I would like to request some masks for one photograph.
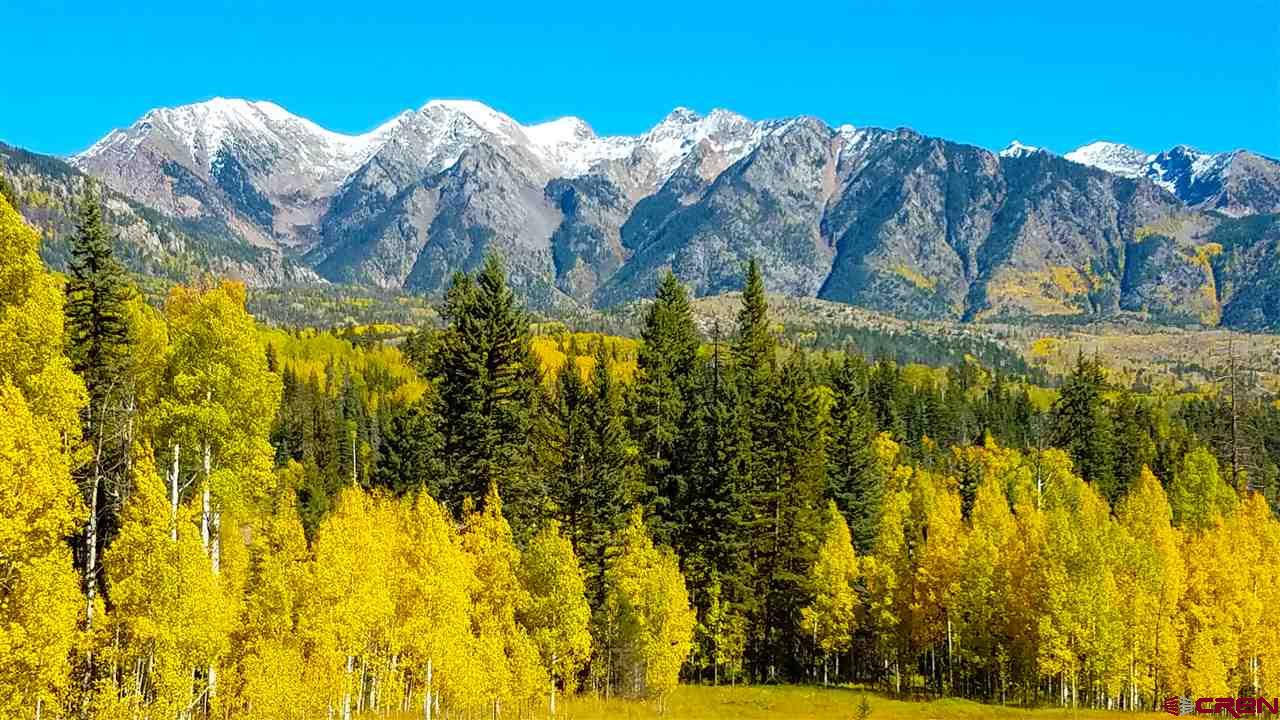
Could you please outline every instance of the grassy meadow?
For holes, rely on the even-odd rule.
[[[557,720],[854,720],[858,715],[861,699],[866,696],[870,709],[869,720],[1074,720],[1102,719],[1153,720],[1163,716],[1158,713],[1132,713],[1113,711],[1060,708],[1025,709],[984,704],[960,699],[943,699],[931,701],[895,700],[873,692],[841,687],[824,688],[812,686],[709,686],[681,685],[667,698],[664,711],[654,702],[619,699],[608,700],[588,694],[558,700]],[[419,715],[404,715],[394,720],[415,720]]]

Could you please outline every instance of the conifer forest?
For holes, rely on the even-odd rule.
[[[771,313],[760,264],[750,263],[732,322],[695,323],[689,291],[668,273],[645,304],[636,338],[539,320],[523,307],[496,255],[473,274],[458,273],[419,326],[284,327],[250,315],[246,287],[214,277],[144,293],[116,258],[100,199],[89,190],[79,204],[65,275],[43,266],[38,233],[0,196],[0,718],[131,720],[313,720],[555,717],[573,697],[637,698],[660,709],[678,685],[850,685],[901,698],[964,698],[994,705],[1152,711],[1168,696],[1280,696],[1280,405],[1234,358],[1205,391],[1172,396],[1119,381],[1103,355],[1080,354],[1066,374],[992,367],[967,352],[930,367],[850,342],[799,343]]]

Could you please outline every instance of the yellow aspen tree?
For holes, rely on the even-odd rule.
[[[249,551],[248,577],[237,628],[233,634],[232,665],[233,672],[223,695],[230,715],[247,720],[305,720],[324,715],[323,698],[311,692],[307,685],[307,660],[298,632],[309,566],[309,553],[290,489],[277,497],[274,510],[255,531]]]
[[[402,503],[396,583],[396,624],[397,644],[403,655],[400,661],[412,686],[421,689],[421,716],[428,720],[438,715],[442,706],[461,710],[481,708],[485,700],[479,679],[482,669],[473,657],[473,641],[470,629],[471,590],[476,582],[472,558],[462,548],[459,536],[447,511],[424,492]]]
[[[885,659],[887,669],[892,671],[896,690],[900,689],[902,664],[908,651],[905,638],[909,636],[908,597],[913,573],[909,560],[907,524],[910,516],[911,494],[906,484],[911,475],[910,468],[898,466],[891,473],[882,498],[878,528],[871,555],[862,559],[861,568],[867,592],[866,624],[874,633],[879,655]]]
[[[718,580],[713,580],[706,592],[709,598],[701,629],[704,637],[711,642],[710,657],[713,664],[713,683],[717,685],[721,682],[720,673],[722,666],[732,683],[742,672],[745,653],[746,637],[746,621],[742,613],[723,597],[724,593]]]
[[[663,707],[667,695],[677,685],[680,669],[690,653],[696,616],[689,602],[688,593],[675,556],[669,550],[655,547],[649,535],[640,509],[636,509],[614,543],[615,549],[607,564],[605,575],[606,596],[605,609],[611,627],[617,628],[616,657],[620,678],[632,694],[654,696]]]
[[[0,717],[59,717],[61,694],[68,682],[70,652],[76,639],[81,597],[66,537],[73,533],[84,512],[76,488],[70,476],[60,437],[50,424],[35,418],[18,388],[4,380],[0,389],[0,600]]]
[[[1091,486],[1070,471],[1071,460],[1059,451],[1048,451],[1055,469],[1045,490],[1046,537],[1040,569],[1043,574],[1046,607],[1040,622],[1040,663],[1043,673],[1059,677],[1064,704],[1077,705],[1099,695],[1113,697],[1119,692],[1127,675],[1119,649],[1122,628],[1114,569],[1117,540],[1108,505]]]
[[[343,491],[334,510],[322,521],[313,544],[314,564],[302,625],[309,649],[309,656],[316,665],[321,686],[316,688],[336,716],[349,720],[363,702],[366,677],[372,653],[385,641],[394,621],[395,605],[394,586],[388,571],[396,566],[394,516],[391,528],[385,527],[383,509],[374,497],[355,487]]]
[[[1273,517],[1258,511],[1265,511],[1265,503],[1258,508],[1258,495],[1251,495],[1247,501],[1252,507],[1251,512],[1255,517],[1260,516],[1254,529],[1258,537],[1260,557],[1265,559],[1260,566],[1253,569],[1261,607],[1272,609],[1280,607],[1280,570],[1275,559],[1280,557],[1280,523]],[[1280,614],[1273,612],[1265,612],[1262,617],[1256,640],[1258,677],[1256,687],[1259,694],[1265,697],[1274,697],[1280,694]]]
[[[162,426],[167,428],[174,458],[171,473],[171,502],[175,507],[179,498],[180,448],[184,445],[197,452],[201,539],[215,577],[221,574],[223,562],[223,513],[236,513],[261,504],[271,497],[274,476],[272,469],[274,455],[268,437],[280,401],[282,386],[279,376],[269,370],[253,318],[245,309],[245,292],[243,284],[225,281],[203,288],[176,287],[167,298],[165,312],[170,325],[169,386],[163,396],[158,413]],[[210,699],[217,699],[218,657],[207,670]]]
[[[58,280],[44,268],[38,253],[39,236],[6,201],[0,198],[0,295],[0,383],[11,383],[22,395],[31,415],[40,422],[48,424],[65,451],[76,447],[80,438],[79,411],[87,401],[87,392],[64,353],[64,331],[63,294]]]
[[[1265,499],[1258,492],[1249,492],[1227,519],[1223,528],[1231,564],[1235,571],[1237,583],[1234,587],[1234,598],[1231,609],[1232,630],[1238,638],[1238,650],[1235,658],[1227,658],[1229,683],[1231,687],[1246,688],[1249,694],[1256,694],[1261,684],[1261,657],[1266,641],[1267,624],[1264,619],[1270,608],[1264,604],[1267,594],[1266,587],[1275,571],[1277,556],[1263,553],[1268,548],[1265,538],[1272,515]]]
[[[962,503],[954,482],[933,473],[918,472],[913,489],[912,514],[916,521],[913,531],[914,567],[909,613],[911,617],[911,645],[914,653],[929,655],[929,673],[938,681],[937,658],[940,651],[945,651],[948,624],[954,611],[955,597],[961,582],[960,565],[967,534],[962,517]]]
[[[528,631],[540,654],[549,678],[549,706],[551,715],[555,716],[557,685],[563,685],[565,693],[572,693],[575,689],[577,675],[589,658],[592,645],[590,631],[591,611],[586,598],[585,576],[569,540],[561,532],[558,523],[551,521],[533,536],[523,555],[520,567],[520,580],[529,596],[528,601],[519,614],[519,620]]]
[[[833,501],[829,502],[827,510],[826,533],[809,576],[809,584],[813,594],[813,601],[802,610],[802,623],[812,636],[815,648],[823,657],[823,684],[828,684],[828,658],[848,650],[856,627],[858,600],[855,584],[858,574],[858,560],[847,523]]]
[[[1205,529],[1213,526],[1216,520],[1230,513],[1238,503],[1236,494],[1221,476],[1217,460],[1209,450],[1202,447],[1186,453],[1181,464],[1175,472],[1169,487],[1169,499],[1175,524],[1186,528]]]
[[[1012,600],[1013,579],[1009,563],[1018,531],[1005,494],[1005,476],[1000,471],[988,471],[976,491],[971,517],[971,530],[962,545],[958,576],[964,579],[957,583],[952,615],[946,619],[946,666],[950,672],[956,661],[978,668],[996,681],[1003,692],[1010,679],[1010,662],[1015,649],[1008,642],[1014,631],[1010,615]],[[955,679],[949,674],[948,685],[954,687]]]
[[[208,703],[208,666],[226,653],[229,634],[235,618],[204,553],[194,521],[194,511],[185,503],[181,508],[176,528],[172,528],[165,489],[152,463],[150,449],[140,448],[133,455],[133,492],[123,508],[119,533],[103,558],[109,594],[115,607],[109,625],[118,647],[112,661],[120,670],[121,686],[115,690],[118,697],[145,716],[172,717]]]
[[[1183,632],[1178,608],[1185,588],[1185,570],[1181,553],[1181,537],[1172,524],[1172,511],[1159,481],[1146,466],[1117,507],[1116,518],[1123,534],[1117,572],[1117,580],[1125,624],[1124,648],[1129,696],[1126,705],[1131,710],[1160,699],[1165,692],[1182,689],[1181,642]]]
[[[487,693],[495,715],[501,715],[503,707],[519,709],[536,701],[549,682],[540,662],[538,650],[526,630],[517,620],[517,612],[528,605],[531,599],[519,580],[521,555],[515,544],[511,528],[502,513],[502,502],[496,486],[491,484],[481,511],[470,512],[466,518],[462,545],[474,560],[475,580],[472,590],[472,625],[478,647],[478,656],[486,669]]]
[[[1014,678],[1025,688],[1039,687],[1043,679],[1040,666],[1041,644],[1041,619],[1046,613],[1047,593],[1045,573],[1041,571],[1047,536],[1046,514],[1041,506],[1043,494],[1039,489],[1017,495],[1014,499],[1014,514],[1016,531],[1001,555],[1001,565],[1007,574],[1010,584],[1006,605],[1009,632],[1011,671]],[[1047,460],[1055,459],[1068,460],[1063,453],[1037,453],[1028,459],[1029,464],[1039,469],[1041,478],[1046,477]]]
[[[77,638],[76,628],[80,596],[69,550],[64,540],[86,516],[69,471],[79,460],[79,412],[87,400],[85,388],[64,353],[63,295],[58,280],[45,270],[38,253],[39,236],[4,198],[0,198],[0,349],[0,549],[0,684],[0,715],[19,717],[57,717],[68,675],[68,653]]]
[[[1184,555],[1186,567],[1186,586],[1181,609],[1186,624],[1183,662],[1186,672],[1184,692],[1199,696],[1211,695],[1217,697],[1236,687],[1234,674],[1246,639],[1241,637],[1249,611],[1251,578],[1247,575],[1256,569],[1244,565],[1235,544],[1241,540],[1230,517],[1212,516],[1213,525],[1203,527],[1204,518],[1188,517]]]

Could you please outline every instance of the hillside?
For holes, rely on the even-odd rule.
[[[70,164],[9,149],[7,166],[31,201],[21,203],[24,213],[56,239],[66,225],[40,203],[44,186],[64,187],[82,171],[112,187],[122,226],[143,215],[142,229],[122,236],[122,253],[140,273],[231,273],[259,286],[320,281],[438,296],[455,270],[476,270],[486,253],[502,254],[519,295],[538,309],[559,313],[616,306],[651,295],[658,278],[670,269],[698,295],[717,295],[740,285],[748,258],[761,259],[772,293],[837,301],[906,318],[969,322],[1088,321],[1134,317],[1163,325],[1271,329],[1280,326],[1280,305],[1267,280],[1277,268],[1280,162],[1244,150],[1210,155],[1182,146],[1157,154],[1099,142],[1061,156],[1017,143],[998,153],[905,129],[833,127],[809,116],[756,121],[723,109],[704,115],[679,107],[641,135],[599,137],[578,117],[527,125],[475,101],[431,101],[358,136],[333,133],[272,103],[220,99],[152,111],[70,159]]]

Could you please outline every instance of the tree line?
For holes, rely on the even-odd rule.
[[[0,200],[0,321],[0,615],[0,643],[14,658],[0,673],[0,706],[6,716],[312,718],[392,709],[436,717],[554,713],[556,694],[578,690],[660,698],[680,679],[690,682],[867,682],[892,690],[1032,704],[1149,708],[1166,694],[1261,694],[1277,688],[1279,626],[1263,610],[1275,603],[1274,462],[1262,442],[1242,464],[1240,432],[1225,447],[1206,407],[1241,404],[1220,394],[1173,410],[1110,383],[1100,361],[1083,357],[1046,408],[1027,379],[988,370],[970,359],[934,369],[783,343],[771,322],[760,267],[750,264],[735,325],[698,329],[686,290],[670,274],[659,283],[632,358],[610,338],[564,335],[554,370],[536,353],[529,322],[495,257],[474,274],[456,274],[440,306],[443,327],[424,328],[397,346],[263,331],[246,310],[242,286],[210,281],[174,288],[159,310],[142,301],[115,260],[96,199],[84,199],[65,287],[39,263],[37,235]],[[1247,427],[1265,427],[1275,405],[1250,403]]]

